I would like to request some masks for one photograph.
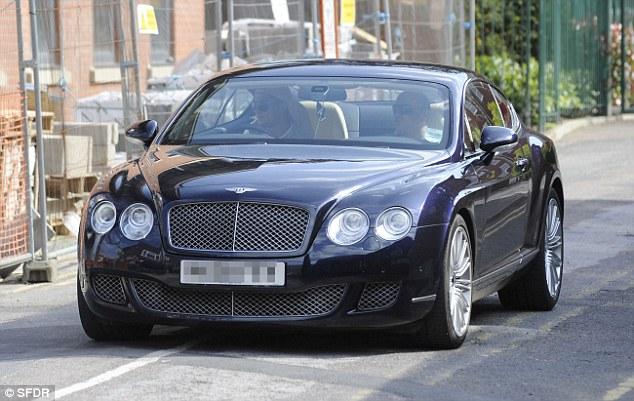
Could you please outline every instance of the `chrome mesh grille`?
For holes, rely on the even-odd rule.
[[[345,285],[329,285],[311,288],[301,292],[289,293],[246,293],[234,292],[234,316],[242,316],[246,317],[255,316],[267,317],[286,316],[316,316],[328,314],[335,309],[342,299],[345,289]]]
[[[217,203],[193,203],[174,206],[170,211],[168,220],[171,243],[175,248],[207,251],[288,252],[299,249],[303,243],[309,220],[309,213],[304,209],[295,207],[270,204],[243,202],[219,202]]]
[[[169,213],[169,225],[170,239],[172,246],[178,248],[204,250],[211,250],[230,251],[233,247],[235,219],[237,207],[237,202],[223,202],[221,203],[197,203],[174,206]]]
[[[393,305],[397,298],[400,291],[400,282],[376,282],[366,284],[360,298],[358,305],[358,310],[372,310],[383,309]]]
[[[139,279],[133,279],[132,284],[141,301],[146,308],[161,312],[214,316],[261,317],[305,317],[325,315],[332,312],[339,304],[343,298],[345,288],[344,284],[327,285],[312,288],[299,292],[281,293],[225,291],[205,291],[194,289],[182,289],[169,287],[155,281]]]
[[[132,283],[141,301],[146,308],[161,312],[192,314],[207,315],[231,315],[232,305],[231,292],[214,292],[190,291],[166,286],[154,281],[138,279],[133,279]]]
[[[124,290],[122,278],[118,276],[98,274],[92,277],[93,288],[97,296],[104,302],[115,304],[127,304],[126,297]]]

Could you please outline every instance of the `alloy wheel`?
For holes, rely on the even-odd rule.
[[[450,313],[452,324],[454,331],[459,338],[466,333],[469,323],[471,311],[472,297],[472,264],[471,249],[468,235],[464,227],[459,226],[455,231],[451,243],[451,248],[449,257],[450,271],[451,276],[449,286],[449,299]]]
[[[563,228],[561,220],[561,215],[558,203],[555,198],[550,198],[548,205],[545,232],[545,269],[546,281],[549,293],[551,297],[555,298],[560,288],[563,263]]]

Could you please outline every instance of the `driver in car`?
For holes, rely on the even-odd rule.
[[[409,138],[428,143],[438,143],[436,130],[430,129],[427,120],[431,110],[429,101],[423,93],[405,91],[399,94],[392,107],[393,115],[395,123],[395,128],[394,135]]]
[[[278,138],[311,138],[313,135],[306,109],[297,101],[291,92],[287,87],[273,87],[253,90],[253,97],[254,117],[250,124],[248,131],[252,133],[263,133]]]

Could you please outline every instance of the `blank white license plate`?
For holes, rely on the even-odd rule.
[[[275,286],[283,286],[285,282],[285,263],[272,261],[242,260],[234,260],[230,261],[220,260],[182,260],[180,270],[180,282],[186,284],[211,284],[234,285]]]

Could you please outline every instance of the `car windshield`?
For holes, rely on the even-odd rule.
[[[237,77],[206,86],[191,98],[158,142],[167,145],[255,143],[288,143],[390,147],[430,150],[444,149],[448,146],[450,129],[449,90],[444,86],[436,83],[404,80],[359,78],[303,78],[291,77],[241,78]]]

